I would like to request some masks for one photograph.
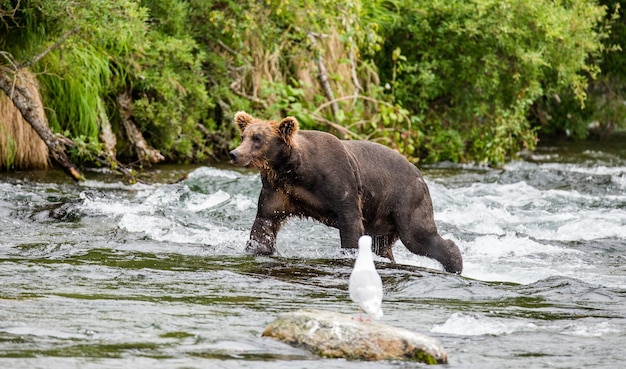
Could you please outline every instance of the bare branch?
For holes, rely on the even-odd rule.
[[[360,95],[356,95],[358,96],[346,96],[340,97],[324,103],[319,106],[318,107],[312,114],[316,114],[323,109],[328,106],[334,103],[336,104],[336,103],[340,101],[354,99],[356,98],[373,102],[377,104],[383,104],[387,105],[392,106],[392,105],[386,102],[373,98],[366,96]]]
[[[333,103],[345,100],[358,99],[364,100],[372,102],[376,104],[388,106],[394,108],[398,114],[406,123],[407,131],[410,136],[412,131],[412,129],[410,117],[398,110],[396,106],[390,103],[370,97],[361,95],[357,95],[355,96],[344,96],[325,103],[320,105],[312,114],[314,116],[327,106]],[[347,131],[352,134],[352,132],[344,128],[343,132]],[[332,126],[336,128],[339,125],[333,124]]]
[[[320,116],[315,114],[311,114],[311,117],[316,120],[325,124],[335,129],[343,135],[346,136],[350,136],[353,138],[359,139],[361,137],[356,133],[355,133],[340,125],[330,121]]]
[[[52,51],[60,47],[67,39],[70,36],[77,31],[80,27],[76,27],[65,34],[54,44],[50,46],[41,53],[36,56],[32,59],[17,66],[18,69],[29,67],[37,62],[47,54]]]
[[[10,64],[11,64],[12,68],[14,71],[17,70],[17,65],[15,60],[11,53],[4,51],[0,51],[0,55],[2,55],[6,61]]]
[[[317,58],[318,74],[318,78],[321,86],[330,104],[331,110],[333,117],[337,117],[339,112],[339,108],[334,97],[334,94],[329,82],[327,70],[325,66],[321,51]],[[316,34],[309,32],[308,37],[313,45],[317,46]]]
[[[355,57],[354,46],[351,45],[349,51],[349,58],[350,62],[351,76],[353,83],[355,87],[354,98],[354,102],[356,102],[356,100],[361,90],[363,90],[362,86],[361,86],[357,76],[356,69],[356,62]]]
[[[240,53],[239,53],[225,44],[220,40],[219,39],[216,41],[218,45],[219,45],[223,48],[230,53],[235,56],[240,56]]]
[[[12,21],[16,25],[18,25],[16,21],[15,20],[15,15],[16,13],[19,9],[21,4],[21,0],[18,0],[17,3],[10,13],[9,11],[0,11],[0,19],[4,25],[7,30],[10,28],[9,24],[7,20],[5,20],[5,17]]]
[[[264,108],[265,109],[269,108],[268,107],[267,102],[264,101],[256,97],[247,95],[243,93],[236,88],[240,86],[240,81],[237,80],[232,83],[231,82],[230,88],[235,94],[239,96],[247,99],[258,104]]]
[[[166,159],[159,151],[148,144],[143,135],[132,120],[132,102],[130,94],[127,91],[118,95],[116,99],[118,110],[120,114],[120,118],[125,129],[128,137],[136,153],[142,164],[151,165],[161,161]]]

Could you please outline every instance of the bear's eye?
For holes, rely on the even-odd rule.
[[[258,134],[253,134],[251,138],[254,143],[260,143],[262,139],[262,135],[257,133]]]

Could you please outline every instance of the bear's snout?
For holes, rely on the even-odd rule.
[[[236,149],[231,151],[230,151],[229,155],[231,160],[231,163],[235,164],[237,161],[239,157],[239,154]]]

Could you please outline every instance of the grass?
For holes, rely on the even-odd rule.
[[[87,44],[83,44],[78,47],[68,47],[50,54],[45,59],[44,68],[55,73],[43,73],[39,76],[42,86],[50,125],[53,130],[59,132],[69,132],[70,136],[75,137],[82,136],[93,142],[98,142],[99,120],[101,116],[106,116],[106,108],[102,98],[106,93],[112,76],[108,56]]]
[[[43,169],[49,167],[49,160],[48,149],[46,145],[32,128],[28,122],[24,120],[21,114],[10,99],[5,93],[0,91],[0,169],[10,170],[11,169]],[[30,90],[32,96],[39,97],[38,86],[33,74],[27,71],[21,72]],[[43,116],[43,108],[40,101],[34,101],[40,108],[39,114]]]

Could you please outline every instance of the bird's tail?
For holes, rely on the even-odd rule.
[[[383,316],[383,312],[381,308],[380,308],[372,314],[372,318],[376,320],[380,320]]]
[[[378,320],[382,318],[383,317],[383,313],[382,309],[378,303],[371,304],[366,303],[363,305],[363,309],[374,319]]]

